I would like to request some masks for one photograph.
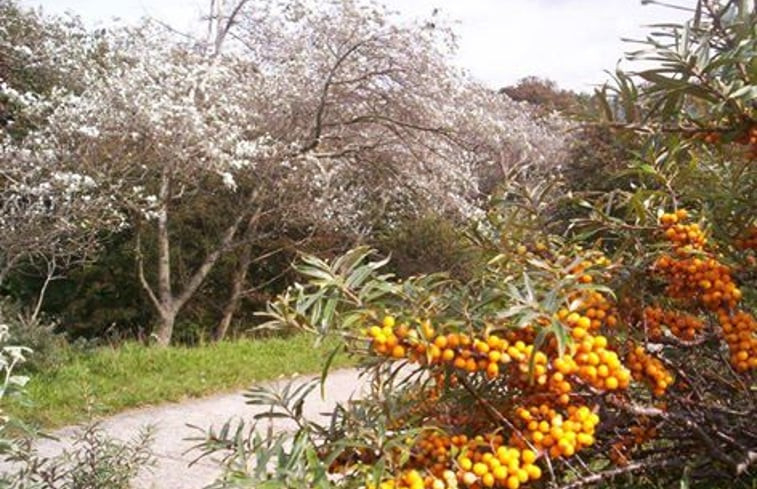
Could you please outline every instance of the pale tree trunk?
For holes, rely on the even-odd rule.
[[[172,336],[177,310],[172,289],[171,272],[170,239],[168,227],[169,209],[169,203],[172,188],[170,171],[167,166],[163,173],[161,179],[161,185],[159,193],[160,205],[158,210],[157,225],[158,262],[157,266],[158,280],[158,294],[160,321],[155,332],[159,346],[164,346],[169,344]]]
[[[36,324],[39,318],[47,291],[50,284],[53,280],[61,277],[56,277],[55,274],[57,267],[55,256],[51,256],[47,261],[47,267],[45,279],[39,291],[35,305],[28,318],[30,324]]]
[[[214,249],[207,254],[202,263],[193,273],[183,288],[178,293],[173,290],[171,278],[172,273],[170,251],[169,214],[169,202],[171,198],[171,187],[172,177],[169,169],[165,169],[162,174],[159,196],[160,205],[158,209],[157,228],[158,263],[157,262],[158,287],[157,294],[146,278],[144,272],[144,265],[141,253],[141,242],[139,230],[137,232],[137,258],[139,278],[142,286],[159,315],[159,321],[154,333],[158,346],[169,346],[172,337],[177,315],[188,301],[193,297],[220,257],[229,247],[244,217],[244,212],[240,213],[225,230],[220,241]]]
[[[159,309],[160,320],[154,333],[158,345],[164,347],[169,345],[171,340],[177,314],[177,311],[170,309]]]

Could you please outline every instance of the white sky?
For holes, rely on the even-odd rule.
[[[436,6],[449,18],[460,22],[455,29],[459,36],[460,49],[457,61],[474,76],[497,88],[511,84],[525,76],[534,75],[553,79],[562,87],[586,91],[607,78],[602,70],[612,70],[629,46],[621,41],[620,37],[641,38],[645,32],[644,25],[666,21],[682,21],[689,16],[684,12],[653,6],[642,6],[640,0],[382,0],[390,7],[412,17],[427,17]],[[41,6],[44,11],[54,13],[74,12],[90,24],[105,25],[115,16],[130,22],[148,14],[158,18],[179,29],[189,30],[206,10],[209,0],[21,0],[22,5]],[[692,5],[694,0],[678,0],[679,5]]]

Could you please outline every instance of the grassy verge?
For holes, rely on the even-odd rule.
[[[169,401],[174,401],[247,387],[255,382],[289,374],[319,372],[325,359],[336,343],[328,342],[314,349],[312,337],[302,335],[283,339],[240,340],[196,347],[151,348],[132,343],[116,348],[105,348],[75,356],[60,369],[35,375],[27,386],[26,402],[13,401],[6,409],[23,420],[51,428],[78,422],[93,416],[104,416],[129,408]],[[350,363],[346,356],[337,355],[332,367],[346,366]]]

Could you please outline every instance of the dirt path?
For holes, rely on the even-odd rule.
[[[186,425],[194,425],[203,427],[220,426],[230,418],[243,418],[251,421],[252,416],[263,409],[245,404],[243,392],[239,392],[172,404],[168,404],[128,411],[103,420],[102,426],[112,437],[122,440],[127,440],[135,436],[144,425],[155,425],[156,429],[153,450],[158,460],[157,464],[151,471],[142,473],[132,487],[142,489],[200,489],[213,482],[220,472],[218,466],[208,459],[204,459],[191,467],[187,464],[196,457],[198,453],[184,453],[195,444],[184,439],[199,436],[200,432]],[[338,402],[342,402],[359,395],[365,381],[358,379],[357,370],[346,369],[332,372],[326,382],[325,399],[321,398],[319,389],[315,389],[305,403],[305,414],[311,419],[316,419],[329,410]],[[48,456],[57,454],[69,443],[76,428],[70,427],[53,432],[59,441],[42,440],[38,445],[40,453]],[[294,426],[291,422],[277,420],[273,429],[288,430]],[[305,382],[315,376],[297,377],[296,382]],[[286,379],[271,384],[285,384]]]

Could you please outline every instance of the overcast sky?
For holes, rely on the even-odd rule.
[[[686,13],[656,6],[641,6],[641,0],[382,0],[386,5],[411,17],[426,17],[437,6],[447,17],[458,21],[456,31],[459,35],[460,49],[457,62],[474,76],[497,88],[513,83],[520,78],[530,75],[551,78],[563,87],[589,92],[594,85],[607,79],[602,70],[612,70],[628,46],[619,39],[623,37],[640,38],[645,34],[644,25],[666,21],[681,21],[686,18]],[[209,0],[21,0],[23,5],[42,6],[44,11],[56,13],[75,12],[92,25],[106,25],[114,16],[130,22],[146,15],[154,16],[180,29],[190,29],[206,10]],[[679,0],[679,4],[693,4],[693,0]]]

